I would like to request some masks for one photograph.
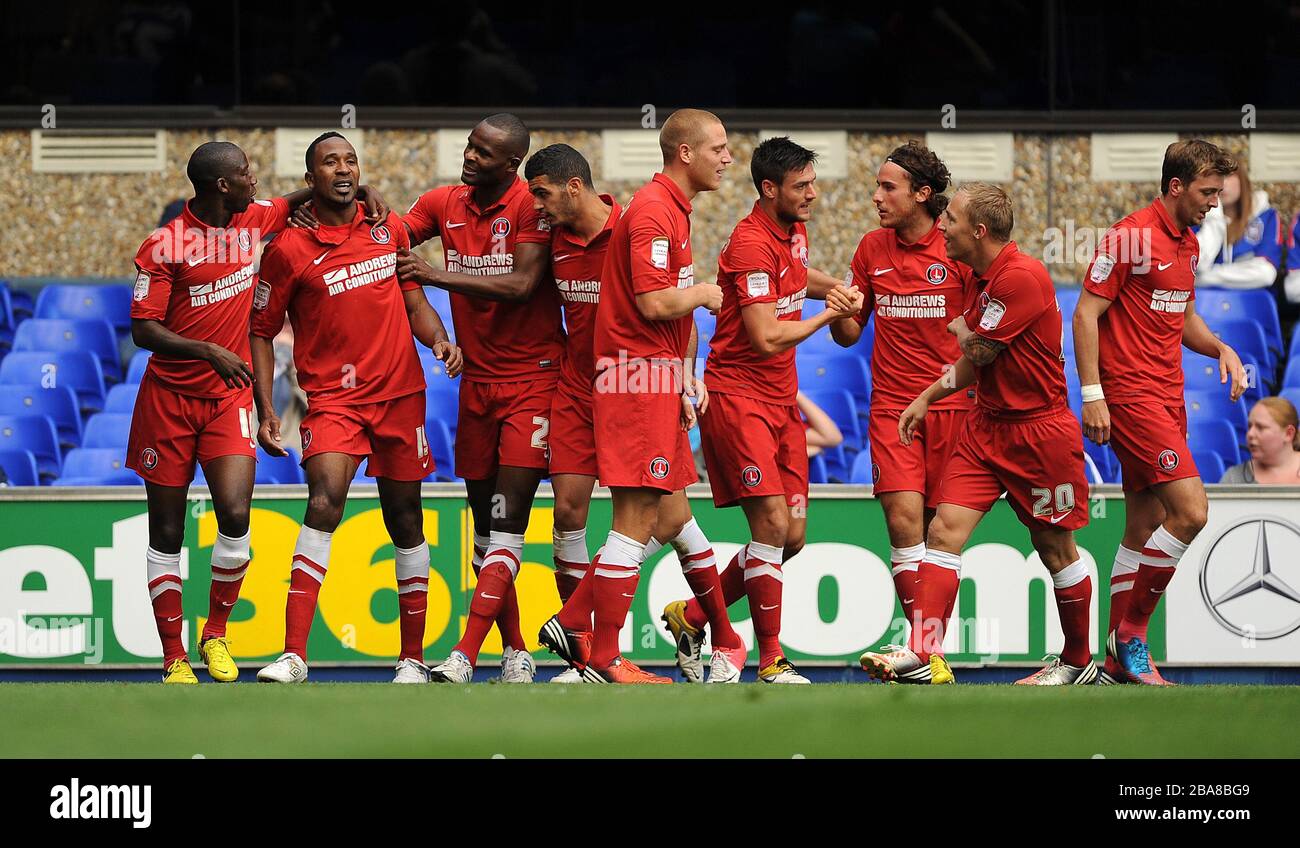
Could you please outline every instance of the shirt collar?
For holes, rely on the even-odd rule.
[[[793,228],[788,232],[761,207],[760,203],[756,201],[751,212],[751,216],[761,222],[764,227],[776,237],[783,241],[791,241],[793,237]]]
[[[365,210],[362,203],[358,200],[355,217],[349,225],[339,225],[331,226],[321,225],[313,230],[308,230],[319,243],[326,245],[339,245],[346,241],[360,225],[364,224]]]
[[[1175,239],[1182,239],[1191,233],[1190,228],[1186,231],[1180,231],[1177,225],[1159,197],[1152,202],[1151,207],[1154,211],[1156,216],[1170,235]]]
[[[899,235],[897,229],[893,230],[895,243],[898,248],[906,250],[913,250],[926,248],[931,246],[938,239],[942,239],[942,233],[939,231],[936,220],[931,227],[918,241],[911,243],[904,242]]]
[[[1000,251],[993,261],[982,275],[980,275],[981,279],[985,281],[991,280],[1011,259],[1015,255],[1019,252],[1015,241],[1009,241]]]
[[[606,223],[600,231],[594,235],[590,242],[584,244],[579,241],[577,235],[566,227],[557,227],[555,233],[566,242],[580,248],[589,247],[609,235],[612,231],[621,213],[621,207],[611,194],[600,194],[600,200],[610,206],[610,212]]]
[[[690,214],[692,210],[692,206],[689,200],[677,184],[670,178],[659,172],[654,175],[652,181],[661,185],[667,191],[677,204],[686,214]]]
[[[509,203],[521,192],[527,192],[526,184],[522,178],[517,176],[503,195],[493,204],[480,210],[474,198],[474,187],[466,185],[460,193],[460,197],[470,212],[478,216],[482,216],[505,207]]]

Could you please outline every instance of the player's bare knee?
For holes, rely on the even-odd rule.
[[[326,532],[333,532],[341,521],[346,496],[335,496],[332,492],[322,491],[310,493],[308,498],[305,522],[312,528]]]
[[[957,530],[941,514],[937,514],[930,524],[926,538],[926,546],[937,550],[951,552],[960,551],[961,540],[957,539]]]
[[[248,533],[250,524],[250,509],[249,504],[242,502],[231,505],[223,505],[215,510],[218,525],[218,529],[221,534],[230,538],[241,538]]]
[[[1182,541],[1189,542],[1203,529],[1208,520],[1208,501],[1203,494],[1198,498],[1189,500],[1187,504],[1180,505],[1177,512],[1172,513],[1166,518],[1166,523],[1170,525],[1167,529]]]
[[[556,498],[554,510],[554,523],[557,530],[568,531],[583,529],[586,525],[587,515],[586,505],[578,498]]]
[[[788,544],[789,518],[786,507],[782,504],[776,508],[763,510],[752,517],[751,522],[752,535],[755,540],[767,544],[780,545],[785,548]]]
[[[149,534],[149,546],[160,553],[179,553],[183,544],[184,532],[184,523],[175,524],[168,522],[151,523]]]

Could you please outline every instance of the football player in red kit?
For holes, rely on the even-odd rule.
[[[697,479],[686,431],[696,422],[692,396],[707,410],[707,395],[693,377],[693,310],[700,306],[717,311],[722,293],[716,285],[695,283],[690,237],[691,199],[701,191],[716,190],[731,159],[725,129],[714,114],[683,108],[666,120],[659,135],[665,168],[635,194],[612,232],[601,279],[601,294],[594,337],[595,378],[593,399],[595,448],[599,480],[611,488],[614,512],[612,531],[563,609],[545,624],[538,639],[580,671],[588,682],[600,683],[670,683],[670,679],[646,673],[620,655],[617,637],[630,609],[642,562],[668,538],[678,554],[689,586],[706,607],[714,641],[713,682],[737,682],[746,649],[727,619],[712,547],[691,515],[684,488]],[[584,638],[594,616],[594,632],[590,641]]]
[[[938,504],[941,477],[974,398],[973,388],[954,393],[935,404],[906,446],[897,437],[898,415],[962,353],[947,326],[971,305],[976,280],[968,267],[949,259],[937,220],[947,205],[948,169],[934,153],[914,140],[893,150],[879,168],[873,198],[882,226],[864,235],[854,255],[848,282],[866,295],[863,312],[832,324],[832,336],[845,347],[858,343],[868,318],[875,314],[872,360],[873,379],[869,425],[874,495],[880,500],[890,538],[893,581],[905,620],[910,621],[917,573],[925,552],[924,538]],[[901,683],[927,683],[928,664],[898,678]]]
[[[294,229],[273,242],[263,256],[251,330],[260,444],[273,455],[286,454],[280,443],[280,422],[270,401],[274,357],[271,339],[281,331],[286,313],[294,328],[294,359],[300,385],[308,396],[308,411],[300,426],[308,488],[307,509],[294,551],[286,610],[285,652],[257,674],[262,682],[299,683],[307,679],[307,646],[317,598],[329,567],[332,534],[341,520],[350,484],[361,461],[368,459],[367,474],[376,477],[385,525],[393,541],[401,643],[394,683],[428,682],[430,670],[422,663],[430,554],[424,536],[420,484],[434,470],[424,426],[424,378],[411,334],[446,362],[449,377],[459,373],[462,359],[418,284],[397,277],[397,251],[409,242],[396,214],[374,226],[366,221],[355,199],[361,171],[354,147],[336,131],[319,136],[305,152],[317,228]]]
[[[403,218],[414,246],[438,236],[444,251],[445,269],[435,269],[414,254],[404,253],[398,261],[401,278],[449,290],[457,340],[464,350],[465,370],[460,389],[455,453],[456,475],[464,478],[474,522],[474,568],[478,576],[464,633],[447,660],[432,669],[435,682],[470,682],[485,635],[496,622],[503,640],[502,682],[531,683],[536,669],[521,634],[515,585],[533,500],[540,481],[547,473],[551,408],[564,351],[559,291],[546,283],[551,236],[549,223],[536,212],[527,184],[516,173],[531,144],[528,128],[514,115],[499,114],[484,119],[471,131],[464,153],[461,183],[432,189],[421,196]]]
[[[1079,424],[1067,406],[1062,345],[1062,320],[1052,281],[1042,263],[1021,252],[1009,238],[1013,225],[1012,203],[1004,191],[990,184],[973,183],[960,188],[940,219],[948,256],[971,267],[978,278],[975,304],[949,324],[963,354],[947,372],[917,397],[900,416],[897,434],[904,445],[909,444],[932,403],[975,384],[977,407],[966,419],[942,480],[938,509],[928,531],[925,556],[919,565],[909,646],[886,653],[867,652],[861,661],[873,675],[890,681],[928,664],[931,684],[953,683],[953,675],[942,654],[944,629],[958,590],[961,550],[984,515],[1004,493],[1052,577],[1065,643],[1059,659],[1020,682],[1041,685],[1093,684],[1097,675],[1089,638],[1092,579],[1075,546],[1073,531],[1088,524],[1088,492]]]
[[[1163,163],[1160,198],[1114,225],[1105,235],[1089,269],[1074,317],[1076,359],[1082,388],[1084,434],[1098,444],[1111,443],[1123,469],[1126,527],[1112,570],[1106,662],[1101,683],[1166,684],[1150,657],[1146,638],[1149,619],[1188,546],[1206,523],[1209,502],[1188,446],[1181,352],[1182,346],[1218,360],[1222,383],[1231,380],[1229,395],[1236,402],[1248,385],[1238,354],[1214,335],[1194,309],[1195,273],[1200,257],[1198,238],[1192,230],[1217,203],[1226,176],[1237,170],[1236,160],[1216,145],[1200,140],[1183,140],[1168,146]]]
[[[181,557],[188,489],[198,462],[204,469],[219,529],[213,547],[209,611],[198,646],[211,678],[225,683],[237,679],[238,669],[229,652],[225,629],[249,563],[249,513],[256,461],[248,324],[257,279],[257,247],[261,240],[285,229],[290,210],[311,198],[307,188],[272,200],[255,199],[257,180],[245,153],[234,143],[220,141],[201,144],[188,159],[187,174],[195,193],[179,216],[152,233],[137,252],[131,332],[136,346],[153,351],[134,406],[126,462],[144,479],[148,501],[149,544],[146,556],[150,597],[162,645],[166,683],[197,683],[182,638]],[[382,207],[376,194],[370,202]]]
[[[742,506],[752,538],[719,577],[727,605],[747,595],[759,650],[759,681],[777,684],[809,683],[784,656],[779,642],[783,563],[803,549],[808,495],[808,462],[805,430],[796,399],[795,346],[835,320],[855,315],[862,307],[862,292],[839,286],[826,293],[826,309],[805,321],[802,311],[808,285],[809,245],[805,223],[811,216],[816,193],[815,154],[784,136],[763,141],[754,151],[750,170],[759,196],[750,213],[734,229],[720,257],[718,281],[724,293],[707,365],[710,405],[701,418],[701,439],[715,506]],[[663,618],[675,631],[683,622],[698,632],[707,625],[707,613],[698,599],[670,603]]]

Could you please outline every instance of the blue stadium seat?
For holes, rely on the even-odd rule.
[[[829,325],[822,328],[802,342],[797,347],[797,356],[832,356],[846,352],[846,348],[842,347],[834,341],[831,329]],[[853,351],[858,352],[855,345]]]
[[[1288,363],[1281,382],[1282,388],[1300,388],[1300,355],[1291,359]],[[1300,331],[1296,334],[1300,338]]]
[[[116,383],[121,381],[121,368],[118,357],[118,343],[112,326],[104,319],[73,320],[67,319],[28,319],[18,326],[14,336],[13,349],[17,351],[69,351],[88,350],[98,356],[106,380]]]
[[[849,482],[853,484],[873,485],[872,463],[869,449],[864,449],[855,458],[850,473]]]
[[[39,474],[42,480],[55,478],[59,475],[62,457],[58,436],[54,424],[48,416],[36,414],[20,415],[0,415],[0,450],[28,450],[35,458]]]
[[[716,316],[704,309],[697,309],[694,314],[694,319],[698,335],[701,340],[712,338],[716,330]]]
[[[130,469],[100,476],[64,476],[55,481],[50,485],[68,487],[105,486],[143,486],[145,481]]]
[[[144,350],[139,350],[133,355],[129,364],[125,382],[132,384],[139,384],[145,372],[151,352]]]
[[[14,337],[15,326],[9,290],[6,285],[0,283],[0,355],[12,348]]]
[[[1223,386],[1216,391],[1202,391],[1190,390],[1185,392],[1185,397],[1188,419],[1213,417],[1222,419],[1233,425],[1243,435],[1246,428],[1248,412],[1246,404],[1241,401],[1232,402]]]
[[[104,412],[117,413],[132,413],[139,388],[139,384],[129,383],[121,383],[110,388],[107,395]]]
[[[1219,361],[1183,348],[1182,366],[1187,390],[1227,392],[1227,385],[1220,383]],[[1243,396],[1245,402],[1252,403],[1262,397],[1264,390],[1260,384],[1262,373],[1258,364],[1248,357],[1243,357],[1243,364],[1246,368],[1250,382],[1249,387]]]
[[[353,478],[353,483],[374,483],[374,479],[367,475],[368,458],[359,463]]]
[[[124,449],[127,445],[132,415],[128,414],[103,412],[91,417],[87,423],[83,443],[83,448],[111,448]]]
[[[1098,445],[1085,437],[1083,441],[1084,451],[1093,461],[1104,482],[1109,483],[1118,481],[1119,465],[1118,460],[1109,445]]]
[[[1242,461],[1241,436],[1229,421],[1212,417],[1207,420],[1192,418],[1189,414],[1188,443],[1194,453],[1215,452],[1223,459],[1226,466],[1230,466]]]
[[[861,451],[867,441],[854,397],[846,389],[824,391],[805,391],[805,395],[831,418],[844,436],[843,446],[851,452]]]
[[[1258,322],[1264,332],[1267,343],[1274,354],[1273,360],[1284,351],[1280,320],[1276,301],[1271,289],[1237,290],[1198,287],[1195,295],[1196,311],[1212,329],[1224,321],[1247,319]]]
[[[456,338],[450,303],[450,293],[445,290],[430,286],[425,286],[424,291],[426,298],[439,316],[450,339],[454,342]],[[421,344],[417,341],[417,349],[426,350]]]
[[[1226,320],[1210,326],[1216,336],[1229,345],[1244,359],[1249,358],[1269,369],[1270,375],[1280,357],[1270,350],[1261,325],[1253,320]]]
[[[115,475],[124,471],[136,477],[135,472],[127,468],[124,448],[77,448],[68,452],[64,460],[62,471],[63,477],[84,478],[97,478]]]
[[[824,448],[818,457],[823,459],[826,470],[828,482],[837,483],[844,483],[848,481],[852,464],[848,458],[848,454],[842,444],[833,448]]]
[[[871,379],[867,361],[856,353],[847,352],[833,356],[798,356],[796,364],[800,388],[807,392],[821,392],[844,389],[852,394],[860,410],[866,410],[871,390]]]
[[[450,434],[454,436],[457,428],[458,416],[458,396],[455,388],[440,388],[438,389],[427,389],[425,397],[426,404],[425,417],[426,421],[437,421],[442,423],[447,427]]]
[[[21,415],[34,413],[47,415],[54,422],[62,447],[67,449],[79,446],[82,439],[82,421],[76,394],[71,388],[64,386],[46,389],[37,384],[4,386],[0,391],[0,414]]]
[[[2,449],[0,453],[0,467],[4,472],[9,486],[32,486],[39,485],[40,479],[36,459],[31,451],[23,449]]]
[[[128,285],[47,285],[41,290],[36,302],[35,314],[37,318],[107,319],[120,335],[130,331],[130,315],[133,293],[132,287]]]
[[[829,482],[825,461],[821,453],[810,458],[809,463],[809,484],[825,484]]]
[[[430,482],[453,482],[458,480],[454,473],[454,461],[453,442],[448,428],[442,420],[426,420],[426,436],[435,470],[425,479]]]
[[[285,457],[273,457],[259,445],[256,452],[257,464],[255,482],[261,484],[300,484],[305,482],[305,476],[300,466],[301,456],[294,448],[287,446],[285,448],[289,455]]]
[[[1286,387],[1280,390],[1279,395],[1287,399],[1300,411],[1300,386],[1295,387]]]
[[[206,478],[201,465],[196,462],[194,472],[194,477],[191,484],[193,486],[206,486],[207,484]]]
[[[16,289],[11,289],[9,294],[13,320],[15,325],[20,322],[34,316],[34,302],[32,297],[27,291]]]
[[[49,384],[69,386],[76,392],[83,416],[103,409],[106,395],[103,374],[98,357],[88,351],[69,351],[65,352],[11,352],[0,363],[0,384]]]
[[[1204,483],[1211,484],[1218,483],[1226,471],[1226,467],[1223,458],[1215,451],[1193,451],[1193,459]]]
[[[1056,288],[1056,297],[1062,316],[1063,325],[1068,326],[1072,323],[1072,318],[1083,290],[1081,286],[1066,286]]]

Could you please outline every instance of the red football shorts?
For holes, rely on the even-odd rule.
[[[1108,403],[1111,420],[1111,444],[1122,468],[1122,488],[1127,492],[1144,490],[1152,485],[1200,475],[1187,444],[1187,419],[1185,405],[1169,406],[1156,402]]]
[[[152,377],[146,375],[141,382],[134,408],[128,440],[126,465],[148,482],[166,486],[188,486],[193,479],[196,461],[203,464],[222,455],[256,457],[256,429],[251,388],[245,388],[220,398],[205,398],[182,395],[165,388]]]
[[[941,486],[940,501],[987,513],[1004,491],[1021,522],[1032,529],[1036,525],[1076,530],[1089,524],[1089,488],[1084,473],[1084,457],[1080,424],[1067,407],[1029,418],[1015,419],[995,418],[979,408],[968,414]]]
[[[666,493],[678,491],[698,481],[688,435],[681,427],[681,382],[670,366],[638,360],[639,374],[620,378],[617,365],[597,375],[593,401],[595,441],[599,481],[605,486],[654,489]]]
[[[790,506],[806,506],[808,493],[808,459],[805,427],[796,404],[778,405],[736,395],[711,392],[706,413],[700,416],[701,442],[715,506],[724,507],[736,504],[743,498],[782,495]]]
[[[455,475],[468,480],[484,480],[494,476],[500,466],[547,469],[551,408],[557,380],[552,378],[502,383],[461,381],[455,451]]]
[[[549,443],[550,449],[550,474],[575,474],[595,477],[598,473],[595,447],[593,402],[590,392],[585,393],[561,380],[554,394],[551,407]]]
[[[366,472],[369,476],[401,481],[421,481],[435,471],[425,431],[425,392],[421,390],[398,398],[373,403],[317,408],[310,407],[300,426],[303,462],[321,453],[343,453],[356,457],[359,462],[369,456]]]
[[[869,417],[869,441],[872,464],[873,491],[876,496],[892,492],[909,491],[923,493],[926,508],[937,508],[941,484],[951,455],[969,413],[969,409],[945,409],[929,411],[914,433],[911,445],[902,446],[898,432],[898,423],[903,410],[872,405]]]

